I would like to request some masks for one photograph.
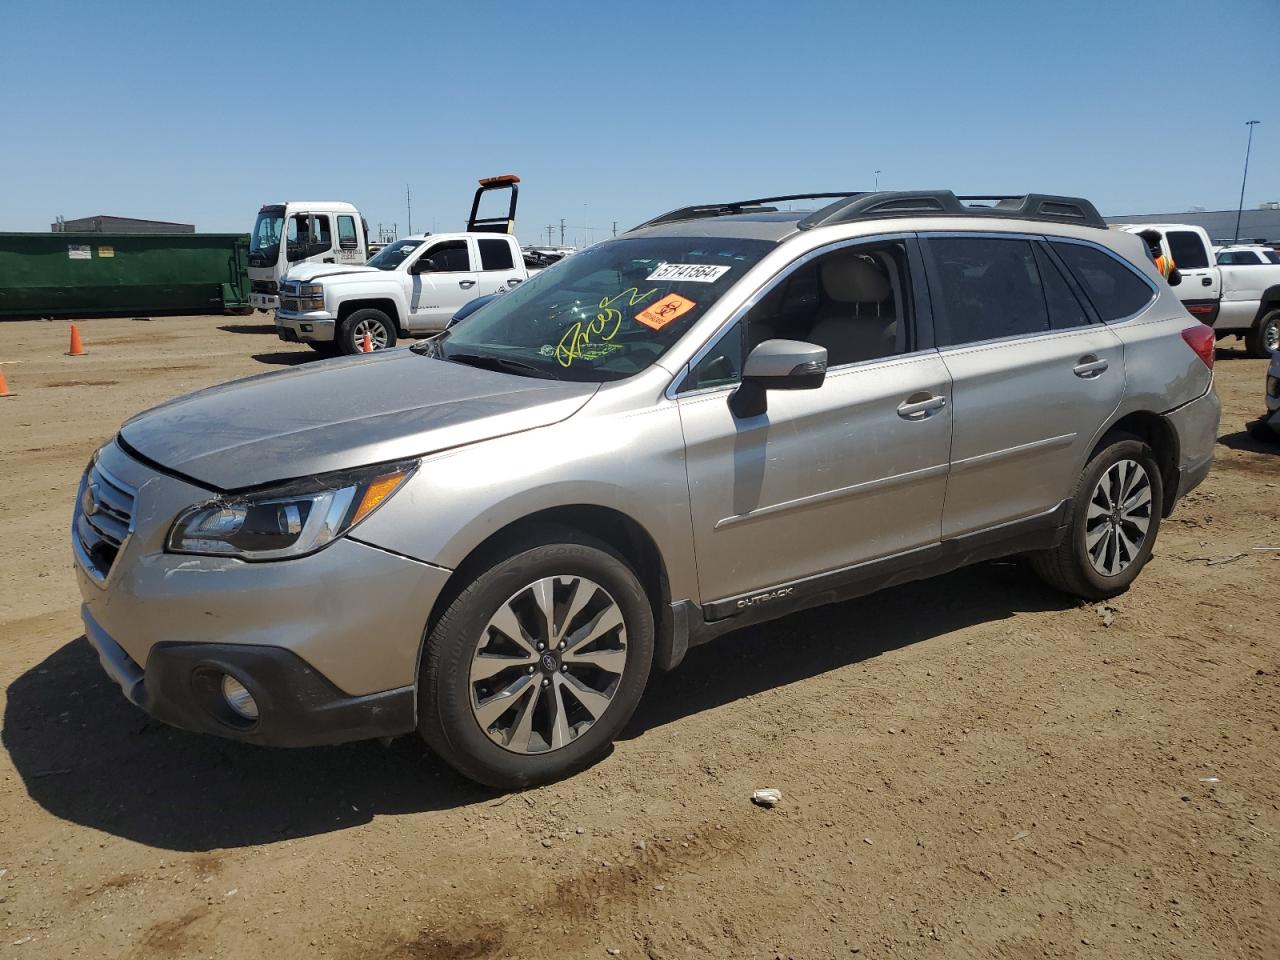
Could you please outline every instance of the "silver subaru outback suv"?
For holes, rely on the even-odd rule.
[[[814,213],[778,209],[788,197],[680,208],[565,260],[428,342],[264,375],[198,392],[134,417],[91,459],[71,524],[87,637],[129,700],[169,724],[255,743],[298,746],[420,732],[439,755],[471,779],[509,788],[569,775],[603,756],[634,710],[653,671],[674,669],[690,647],[750,623],[1000,556],[1023,554],[1049,585],[1091,600],[1124,592],[1150,557],[1162,517],[1209,472],[1220,409],[1212,384],[1213,331],[1190,317],[1150,263],[1139,238],[1109,230],[1088,201],[1047,195],[971,199],[939,192],[827,195]]]

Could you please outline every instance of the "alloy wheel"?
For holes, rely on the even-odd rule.
[[[492,741],[517,754],[538,754],[560,749],[584,734],[607,711],[618,689],[627,665],[627,636],[621,608],[607,590],[584,576],[555,576],[538,579],[511,596],[492,616],[479,639],[471,662],[469,682],[471,709],[478,724]]]
[[[370,337],[371,345],[374,350],[385,349],[388,345],[388,336],[385,327],[375,319],[365,318],[355,325],[354,332],[354,338],[357,349],[362,348],[364,337],[367,333]]]
[[[1280,312],[1274,312],[1263,324],[1260,340],[1264,348],[1271,353],[1280,350]]]
[[[1133,563],[1145,542],[1152,519],[1152,489],[1151,480],[1145,468],[1136,461],[1125,459],[1117,462],[1107,469],[1099,480],[1088,503],[1085,526],[1085,544],[1091,565],[1099,574],[1109,577],[1117,576]]]

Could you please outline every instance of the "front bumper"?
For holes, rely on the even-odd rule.
[[[110,443],[97,460],[111,478],[133,493],[130,529],[113,560],[97,566],[81,548],[74,550],[86,632],[107,670],[130,699],[162,720],[184,727],[265,744],[327,743],[400,733],[412,728],[412,700],[423,633],[432,607],[450,572],[343,536],[310,556],[281,561],[252,563],[224,557],[202,557],[165,553],[163,540],[174,517],[188,505],[211,497],[211,491],[149,469]],[[227,722],[227,716],[210,707],[201,683],[218,666],[248,687],[262,706],[260,722],[251,728]],[[82,513],[78,504],[72,537]]]
[[[279,305],[279,300],[278,296],[259,293],[251,293],[249,299],[251,306],[257,309],[266,310],[275,310]]]
[[[277,309],[275,316],[275,323],[277,334],[285,342],[332,342],[336,334],[336,320],[329,312],[288,313]]]
[[[401,735],[416,728],[416,689],[413,685],[362,696],[345,695],[295,653],[279,647],[227,644],[162,642],[151,648],[144,670],[98,624],[86,606],[82,611],[87,638],[97,652],[103,667],[130,701],[158,720],[193,732],[211,734],[265,746],[303,747]],[[229,674],[241,682],[254,698],[260,716],[252,722],[232,711],[220,694],[222,677]]]

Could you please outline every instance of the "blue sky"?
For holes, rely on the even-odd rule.
[[[4,0],[0,69],[0,230],[46,230],[56,215],[114,214],[195,222],[198,229],[248,231],[260,204],[294,198],[350,199],[376,224],[396,222],[405,233],[404,185],[414,192],[414,229],[459,229],[477,176],[515,171],[524,179],[518,233],[528,242],[565,217],[570,241],[598,238],[677,205],[778,193],[871,188],[878,168],[881,188],[951,188],[966,193],[1043,191],[1087,195],[1107,214],[1235,208],[1249,119],[1257,119],[1246,206],[1280,198],[1280,0],[933,2],[598,2],[332,3],[28,3]]]

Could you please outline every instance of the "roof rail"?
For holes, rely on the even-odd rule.
[[[746,213],[765,212],[776,212],[776,207],[768,206],[769,204],[806,199],[835,199],[846,200],[863,194],[857,191],[810,193],[768,197],[722,203],[701,204],[674,209],[631,228],[628,232],[661,224]]]
[[[883,192],[859,194],[835,202],[800,220],[797,226],[801,229],[871,219],[906,217],[986,217],[1067,223],[1106,229],[1107,225],[1092,203],[1081,198],[1041,194],[972,196],[958,196],[950,191]],[[968,201],[995,201],[990,205],[973,205]]]

